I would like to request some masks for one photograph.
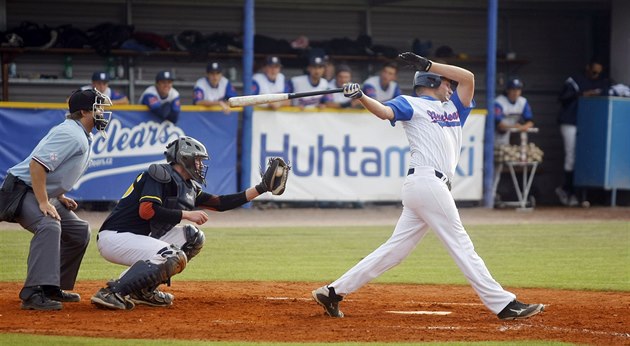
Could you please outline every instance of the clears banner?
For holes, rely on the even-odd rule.
[[[103,137],[99,132],[95,132],[90,167],[67,195],[78,200],[95,201],[99,200],[114,201],[121,197],[138,173],[146,169],[153,163],[165,163],[164,152],[167,144],[180,136],[190,136],[202,142],[206,147],[211,158],[207,175],[207,186],[203,189],[214,194],[227,194],[237,192],[236,170],[238,113],[225,114],[221,112],[195,111],[185,111],[181,113],[178,123],[174,124],[168,121],[162,122],[148,111],[120,111],[114,109],[111,121],[107,128],[107,138]],[[42,137],[54,126],[64,121],[66,111],[60,109],[0,108],[0,179],[4,179],[7,169],[26,158]]]
[[[275,156],[283,157],[292,167],[286,191],[282,196],[261,195],[260,199],[275,199],[287,201],[395,201],[401,199],[401,188],[409,166],[409,147],[401,124],[392,127],[388,121],[381,120],[367,112],[289,112],[256,110],[253,115],[251,162],[251,185],[256,184],[260,176],[258,169],[263,166],[267,158]],[[453,183],[453,195],[456,200],[478,201],[482,199],[483,167],[483,146],[485,115],[474,111],[468,118],[463,131],[463,144],[460,160]]]

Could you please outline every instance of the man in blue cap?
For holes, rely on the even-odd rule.
[[[173,77],[171,71],[161,71],[157,73],[155,85],[147,87],[140,97],[139,102],[141,104],[147,105],[152,113],[156,115],[162,120],[168,120],[175,124],[178,120],[181,109],[180,98],[180,94],[173,86]]]
[[[237,96],[235,89],[227,78],[223,76],[223,69],[221,64],[215,60],[207,64],[207,76],[197,80],[193,90],[193,104],[207,106],[221,106],[225,113],[230,113],[230,108],[227,101],[230,97]]]
[[[127,96],[119,92],[112,89],[108,86],[109,82],[109,77],[107,73],[103,71],[97,71],[92,74],[91,82],[93,83],[90,85],[82,86],[81,90],[91,89],[95,89],[105,95],[109,97],[113,105],[119,104],[124,105],[131,103],[130,102]]]

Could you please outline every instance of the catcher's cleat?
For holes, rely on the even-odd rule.
[[[312,292],[312,296],[315,301],[324,308],[326,314],[332,317],[342,318],[345,315],[339,309],[339,302],[344,298],[336,294],[333,287],[323,286],[313,291]]]
[[[499,313],[497,315],[500,320],[508,320],[525,319],[535,315],[543,311],[545,306],[542,304],[528,304],[522,303],[517,300],[511,302]]]
[[[160,291],[157,289],[150,291],[148,289],[144,289],[140,292],[135,293],[130,293],[129,298],[134,304],[139,305],[137,304],[147,305],[155,307],[166,307],[171,306],[174,299],[174,295],[164,292]]]
[[[112,309],[129,310],[133,309],[135,306],[133,302],[117,293],[112,292],[109,288],[102,288],[93,295],[90,302],[100,308]]]
[[[63,306],[61,302],[52,300],[45,295],[43,291],[38,291],[29,296],[27,299],[22,300],[21,309],[26,310],[38,310],[42,311],[61,310]]]

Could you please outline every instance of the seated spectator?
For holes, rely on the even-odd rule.
[[[253,75],[253,94],[257,95],[262,94],[285,93],[289,93],[289,85],[284,75],[281,71],[282,65],[280,59],[276,56],[268,56],[266,60],[261,72]],[[260,105],[260,107],[268,107],[275,110],[280,107],[290,105],[289,100],[278,102],[274,102],[267,104]]]
[[[219,62],[209,62],[206,70],[207,76],[197,80],[193,92],[193,104],[207,106],[220,106],[226,114],[230,112],[230,108],[227,102],[227,100],[231,97],[237,96],[235,89],[227,78],[223,76],[223,69]]]
[[[319,56],[312,56],[309,60],[309,64],[307,67],[308,74],[293,77],[290,81],[290,90],[295,93],[328,90],[328,81],[323,77],[325,66],[324,58]],[[316,96],[305,97],[293,99],[292,105],[303,109],[306,107],[317,107],[321,108],[326,107],[322,101],[324,95],[318,95]]]
[[[108,85],[109,81],[109,77],[107,73],[101,71],[97,71],[92,74],[92,85],[87,85],[82,87],[81,90],[91,89],[95,89],[109,97],[112,102],[115,106],[116,104],[125,105],[130,103],[128,97],[125,95],[112,89]]]
[[[162,120],[167,120],[173,123],[177,123],[181,109],[180,98],[180,94],[173,86],[173,79],[172,74],[168,71],[157,72],[155,85],[146,88],[140,97],[139,102],[141,104],[147,105],[152,113],[156,115]]]
[[[382,68],[378,76],[370,76],[363,84],[363,92],[368,96],[381,102],[387,101],[401,95],[399,87],[396,81],[397,77],[397,64],[394,62],[387,62]]]
[[[324,95],[324,102],[327,108],[363,108],[359,100],[355,99],[351,99],[344,96],[343,93],[336,93]],[[344,84],[352,82],[352,75],[351,68],[347,65],[341,64],[335,67],[336,74],[334,79],[330,81],[328,89],[342,88]]]

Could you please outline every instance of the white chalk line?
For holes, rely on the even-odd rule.
[[[412,315],[448,315],[452,313],[453,312],[447,311],[427,311],[420,310],[416,311],[387,311],[385,312],[395,314]]]

